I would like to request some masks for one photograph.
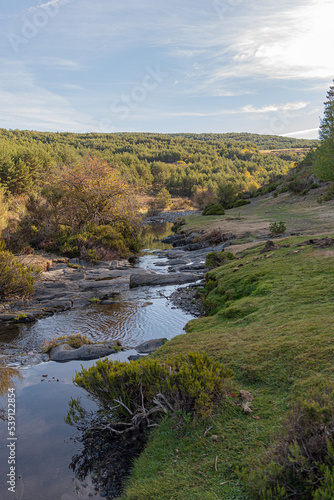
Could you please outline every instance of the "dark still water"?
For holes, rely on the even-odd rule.
[[[94,361],[60,364],[49,362],[13,374],[7,382],[7,389],[16,391],[6,392],[0,399],[0,408],[5,408],[8,400],[7,394],[15,395],[16,402],[15,411],[15,436],[9,436],[8,427],[8,422],[0,422],[0,500],[88,500],[92,498],[101,498],[99,493],[95,491],[89,478],[83,482],[78,481],[69,466],[74,455],[81,451],[82,445],[74,441],[75,429],[63,422],[68,410],[68,402],[71,397],[83,397],[87,409],[94,409],[94,404],[86,398],[84,390],[72,385],[72,379],[76,371],[80,371],[81,365],[86,368],[93,365]],[[15,444],[15,493],[7,489],[11,486],[7,483],[10,470],[9,459],[12,460],[9,446],[10,442]],[[128,354],[123,353],[109,358],[124,360]]]
[[[69,467],[73,456],[80,452],[82,445],[74,440],[75,430],[64,422],[70,398],[81,396],[86,408],[93,407],[93,403],[85,396],[85,392],[72,384],[72,377],[82,368],[94,365],[96,361],[60,363],[50,362],[17,371],[0,368],[0,408],[6,408],[8,395],[16,395],[15,420],[15,437],[8,434],[8,422],[0,420],[0,500],[86,500],[103,497],[105,492],[95,490],[89,477],[80,482]],[[117,339],[130,348],[145,340],[165,337],[169,339],[183,333],[183,327],[193,316],[172,307],[167,298],[177,287],[169,286],[130,290],[121,293],[117,298],[117,303],[106,306],[91,305],[83,309],[79,308],[40,320],[33,324],[15,326],[0,336],[0,341],[11,343],[18,346],[39,349],[45,341],[64,334],[82,333],[95,341]],[[145,248],[159,248],[159,239],[164,236],[170,234],[170,224],[157,229],[145,228],[148,243]],[[11,444],[15,454],[15,493],[8,490],[10,467],[9,461],[11,450],[7,443]],[[154,266],[158,259],[153,253],[147,253],[141,260],[140,266],[164,272],[167,268]],[[135,351],[110,355],[110,359],[124,360]],[[169,247],[160,243],[160,247]]]

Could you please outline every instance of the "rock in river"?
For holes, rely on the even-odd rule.
[[[132,274],[130,277],[130,288],[134,288],[140,286],[168,285],[190,283],[198,280],[199,278],[197,274],[189,273],[177,273],[169,275],[169,274],[148,273],[144,274]]]
[[[165,338],[161,338],[163,339],[155,339],[149,340],[135,347],[136,351],[141,354],[148,354],[153,352],[159,348],[166,343],[167,339]]]
[[[109,355],[115,353],[115,349],[116,343],[111,342],[104,344],[85,344],[78,348],[74,348],[69,345],[65,343],[57,346],[53,348],[50,354],[50,359],[53,361],[63,362],[75,360],[86,360],[95,359]]]

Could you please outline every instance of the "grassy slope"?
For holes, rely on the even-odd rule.
[[[212,310],[210,316],[188,322],[187,333],[170,341],[155,355],[161,358],[182,352],[203,350],[233,369],[238,386],[251,392],[255,397],[253,414],[245,414],[235,404],[233,400],[225,402],[210,421],[195,424],[187,421],[186,416],[164,421],[152,437],[145,451],[136,463],[122,499],[249,499],[247,488],[237,471],[252,468],[261,451],[271,443],[292,400],[301,394],[305,394],[323,378],[334,380],[333,356],[334,352],[334,320],[333,316],[334,284],[333,249],[320,250],[310,246],[299,246],[306,236],[286,238],[280,244],[291,246],[281,248],[268,257],[259,253],[264,244],[247,249],[238,261],[233,261],[210,273],[212,290],[206,299]],[[292,230],[293,220],[298,225],[305,223],[307,232],[313,233],[331,225],[329,217],[322,222],[321,213],[330,213],[334,205],[327,204],[318,208],[308,200],[305,205],[293,204],[285,215],[289,215],[288,229]],[[275,200],[265,200],[244,209],[243,214],[250,221],[268,212],[268,219],[275,219],[284,199],[288,203],[291,198],[279,198]],[[306,223],[305,218],[309,212],[311,222]],[[212,426],[211,430],[204,436],[205,430]],[[242,263],[237,272],[233,270]]]

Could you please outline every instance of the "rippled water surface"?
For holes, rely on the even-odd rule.
[[[27,345],[31,348],[39,348],[46,340],[50,340],[57,336],[79,333],[83,334],[95,341],[120,340],[123,346],[134,346],[146,340],[156,338],[170,338],[182,333],[185,323],[190,320],[192,316],[174,308],[166,298],[177,288],[172,286],[129,290],[119,295],[115,304],[107,305],[90,305],[83,309],[75,309],[40,320],[33,324],[20,325],[11,335],[10,342],[23,347]]]
[[[17,402],[16,411],[17,436],[16,453],[16,493],[9,492],[6,475],[9,471],[7,442],[8,438],[7,422],[0,421],[1,446],[0,451],[0,500],[87,500],[91,498],[101,498],[99,493],[95,492],[89,480],[82,485],[75,477],[69,466],[72,456],[78,452],[82,445],[73,441],[74,429],[64,423],[68,402],[71,397],[83,396],[85,400],[84,391],[72,385],[72,378],[82,365],[86,367],[93,365],[94,361],[59,364],[51,362],[15,372],[6,381],[0,371],[0,408],[5,407],[7,389],[16,387]],[[193,317],[175,308],[168,302],[168,296],[177,288],[173,286],[128,290],[115,298],[116,303],[107,306],[99,305],[91,305],[83,309],[75,309],[40,320],[33,324],[13,326],[1,335],[0,340],[24,347],[38,348],[55,336],[80,332],[96,341],[114,339],[120,340],[124,346],[132,347],[145,340],[164,337],[170,339],[176,335],[182,334],[184,325]],[[151,228],[145,228],[146,249],[170,248],[158,242],[160,238],[170,233],[171,223]],[[155,263],[161,260],[153,253],[147,253],[142,259],[139,266],[156,270],[160,272],[167,272],[167,267],[156,267]],[[126,359],[132,351],[108,357],[112,359]],[[86,400],[86,404],[93,404]]]

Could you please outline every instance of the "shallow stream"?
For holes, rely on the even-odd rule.
[[[9,422],[0,420],[0,500],[84,500],[103,497],[103,492],[96,492],[89,479],[83,483],[77,480],[73,472],[69,467],[72,457],[80,451],[82,445],[74,440],[75,430],[64,422],[70,398],[80,396],[85,400],[85,406],[94,405],[86,397],[84,391],[71,383],[76,371],[94,365],[95,361],[59,363],[50,362],[23,369],[0,372],[0,409],[6,407],[8,394],[15,395],[15,436],[10,436],[8,430]],[[117,298],[117,303],[108,305],[92,305],[86,308],[73,309],[38,321],[30,325],[18,325],[0,333],[0,341],[22,347],[39,348],[47,341],[56,336],[80,332],[95,341],[120,340],[123,346],[131,348],[146,340],[157,338],[171,338],[182,333],[185,325],[193,316],[173,307],[168,298],[177,287],[172,286],[150,288],[146,287],[122,292]],[[158,241],[170,233],[171,224],[166,223],[145,228],[147,247],[150,251],[143,256],[138,266],[164,272],[165,267],[154,267],[158,257],[151,251],[170,247]],[[10,490],[9,475],[11,466],[15,468],[15,494]],[[109,356],[110,359],[126,360],[128,356],[135,352],[130,351]],[[14,458],[16,464],[7,463]]]

